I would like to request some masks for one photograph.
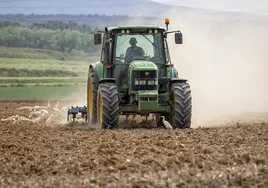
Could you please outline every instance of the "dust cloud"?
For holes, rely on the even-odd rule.
[[[210,123],[215,124],[227,121],[234,120],[244,114],[252,113],[256,113],[268,111],[268,47],[268,21],[258,20],[254,20],[249,21],[245,20],[220,19],[218,20],[210,16],[198,13],[190,13],[171,17],[170,30],[180,29],[184,35],[184,45],[175,45],[173,35],[169,35],[169,46],[171,54],[172,62],[178,68],[180,77],[188,79],[192,89],[193,103],[193,125],[200,126]]]
[[[268,112],[268,20],[258,20],[256,16],[249,20],[233,18],[226,13],[217,18],[212,15],[208,15],[198,12],[185,12],[178,14],[173,12],[167,15],[171,15],[169,30],[181,30],[184,36],[184,45],[175,45],[173,33],[168,38],[172,62],[178,68],[180,77],[188,79],[192,89],[193,105],[193,126],[207,126],[221,124],[230,121],[235,120],[247,119],[249,114],[255,113]],[[141,17],[126,23],[131,25],[140,24],[164,26],[164,18],[150,21],[150,23],[145,22]],[[86,88],[81,91],[77,92],[76,98],[78,103],[85,104],[85,96],[81,97],[81,94],[85,94]]]

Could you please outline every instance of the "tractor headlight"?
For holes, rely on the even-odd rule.
[[[139,80],[136,79],[135,81],[135,85],[139,85]]]
[[[139,80],[139,85],[146,85],[146,80]]]
[[[158,81],[156,80],[149,80],[148,83],[148,85],[158,85]]]
[[[155,81],[153,80],[149,80],[148,83],[148,85],[155,85]]]

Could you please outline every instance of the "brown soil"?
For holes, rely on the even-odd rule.
[[[39,125],[24,122],[16,125],[9,123],[0,122],[0,187],[268,187],[268,123],[245,123],[234,126],[207,128],[200,128],[188,130],[137,129],[105,131],[98,129],[91,129],[82,125],[56,125],[51,126]],[[27,105],[38,105],[38,102],[0,102],[0,119],[8,117],[17,113],[16,108]],[[22,111],[21,116],[27,113]]]

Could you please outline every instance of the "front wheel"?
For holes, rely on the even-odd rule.
[[[173,128],[178,128],[182,129],[191,127],[192,107],[192,100],[190,86],[188,83],[174,83],[172,86],[171,91],[172,111],[171,117],[171,121]]]
[[[118,92],[116,84],[112,83],[103,83],[99,85],[97,101],[98,103],[98,122],[104,130],[105,129],[113,129],[117,127],[119,122],[119,101]]]

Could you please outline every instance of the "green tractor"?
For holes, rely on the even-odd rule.
[[[94,44],[102,44],[100,62],[90,64],[89,68],[87,90],[88,124],[100,124],[103,129],[112,129],[117,127],[119,123],[119,116],[139,115],[147,117],[152,113],[158,122],[163,115],[167,121],[169,121],[173,128],[190,128],[191,124],[192,108],[191,90],[187,80],[179,78],[176,68],[171,62],[167,41],[167,36],[172,33],[175,33],[175,44],[183,44],[182,32],[178,31],[168,31],[169,20],[166,18],[166,28],[155,26],[122,26],[105,28],[105,31],[100,31],[94,34]]]

